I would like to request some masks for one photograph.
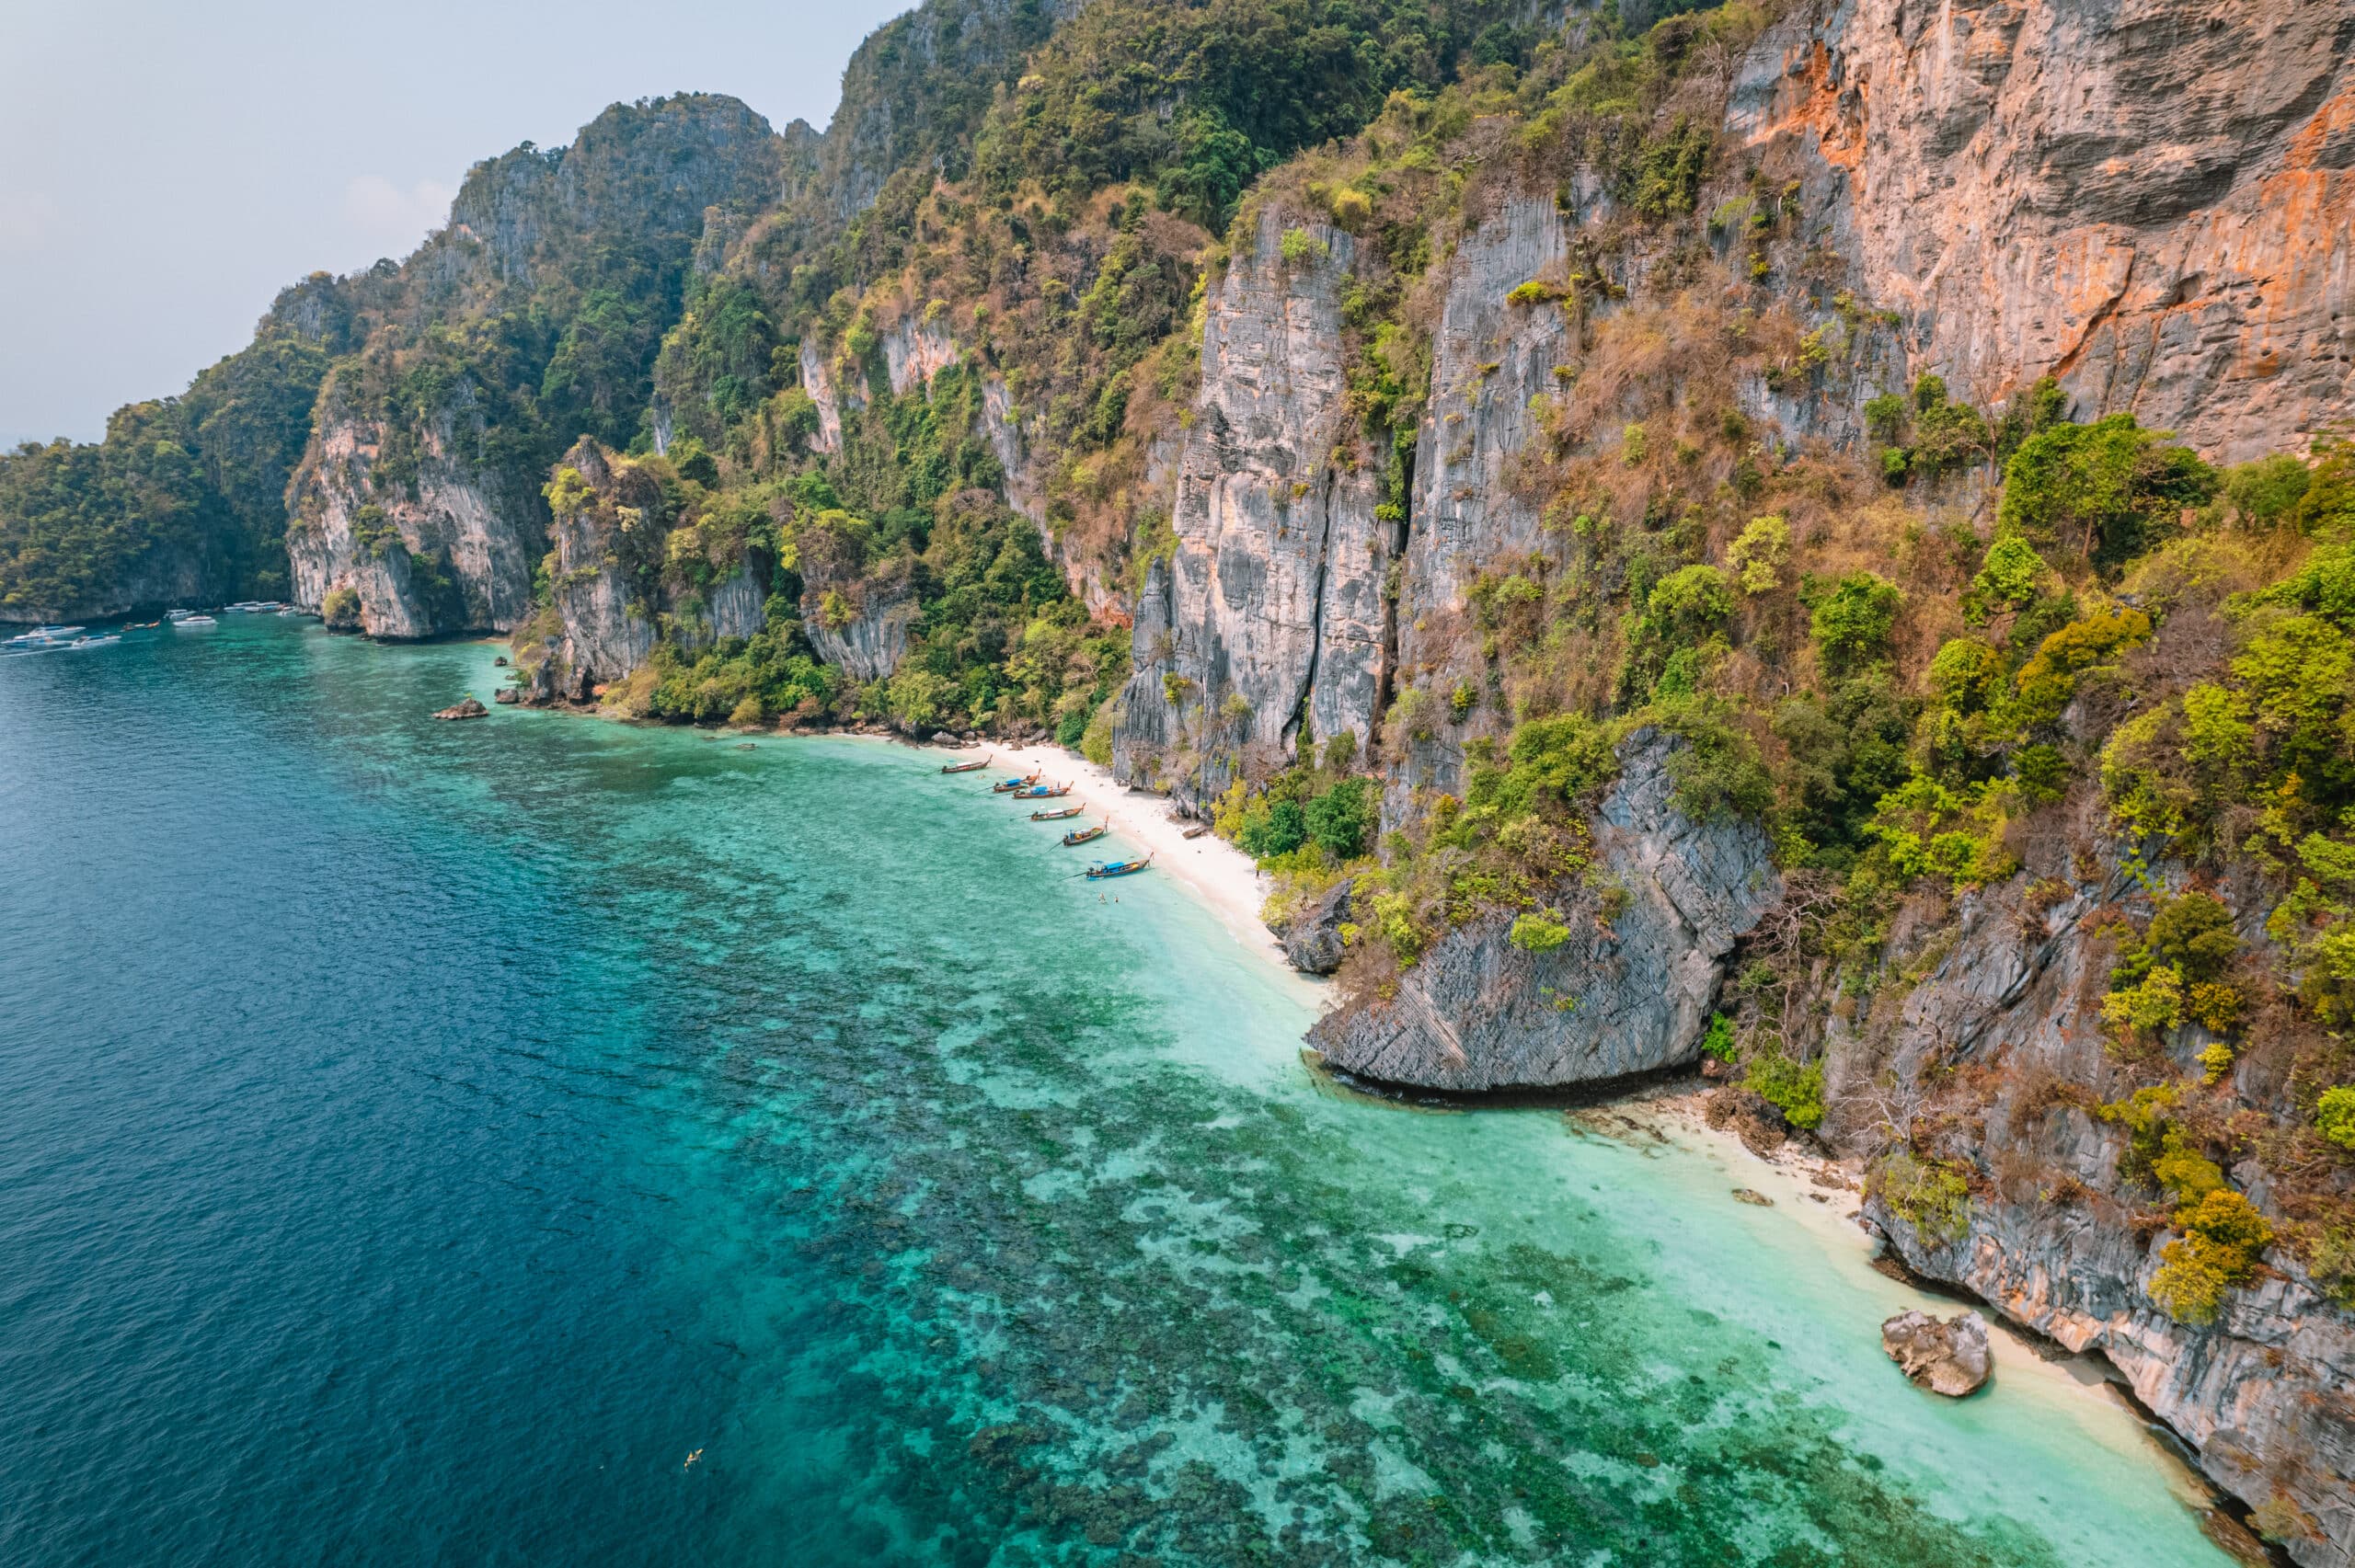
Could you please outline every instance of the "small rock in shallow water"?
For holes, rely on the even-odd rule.
[[[455,720],[488,716],[488,709],[469,694],[458,704],[435,713],[434,718],[443,720]]]
[[[1746,1187],[1732,1188],[1732,1196],[1737,1201],[1759,1207],[1774,1207],[1774,1200],[1763,1194]]]
[[[511,687],[500,689],[495,694],[495,703],[503,705],[512,705],[520,704],[522,697],[521,690]]]
[[[1987,1322],[1977,1311],[1966,1311],[1944,1321],[1919,1310],[1909,1310],[1886,1320],[1881,1329],[1884,1350],[1915,1383],[1943,1395],[1959,1398],[1975,1391],[1986,1382],[1993,1368]]]

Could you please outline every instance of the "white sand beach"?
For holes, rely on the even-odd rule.
[[[1084,806],[1084,815],[1064,827],[1109,820],[1113,832],[1090,849],[1103,849],[1108,859],[1126,853],[1151,853],[1154,873],[1165,873],[1185,884],[1250,948],[1282,962],[1281,947],[1259,918],[1270,881],[1239,849],[1210,833],[1187,841],[1184,830],[1198,824],[1173,817],[1170,802],[1156,795],[1131,793],[1104,768],[1053,745],[963,749],[925,747],[927,752],[955,761],[971,761],[977,750],[996,759],[979,777],[995,779],[1040,771],[1042,782],[1071,784],[1068,797],[1038,803],[1040,807]]]

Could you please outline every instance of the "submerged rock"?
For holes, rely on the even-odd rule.
[[[1914,1383],[1944,1396],[1959,1398],[1970,1394],[1985,1384],[1993,1368],[1987,1322],[1974,1310],[1943,1321],[1919,1310],[1908,1310],[1886,1320],[1881,1328],[1883,1348]]]
[[[1774,1207],[1774,1199],[1752,1188],[1738,1187],[1731,1190],[1731,1195],[1737,1201],[1752,1206],[1768,1207]]]
[[[458,704],[435,713],[433,716],[440,720],[457,720],[477,718],[488,715],[489,709],[469,694]]]

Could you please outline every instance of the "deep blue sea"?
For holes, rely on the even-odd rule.
[[[2131,1413],[2005,1345],[1995,1386],[1959,1404],[1913,1390],[1878,1353],[1878,1319],[1912,1301],[1795,1190],[1768,1211],[1729,1198],[1759,1177],[1710,1150],[1591,1131],[1556,1111],[1430,1114],[1338,1093],[1298,1058],[1320,992],[1249,952],[1166,879],[1091,887],[1043,829],[916,752],[870,742],[715,737],[504,709],[475,724],[433,723],[431,711],[497,682],[488,645],[379,647],[291,621],[228,618],[215,633],[132,634],[119,648],[0,659],[0,1563],[225,1564],[1416,1563],[2211,1565],[2184,1478]]]

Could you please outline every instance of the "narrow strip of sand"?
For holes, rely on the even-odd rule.
[[[955,761],[971,761],[978,752],[994,757],[990,768],[972,776],[992,781],[1040,772],[1041,782],[1072,786],[1068,796],[1032,803],[1037,809],[1082,805],[1083,816],[1059,825],[1066,829],[1109,821],[1112,832],[1086,848],[1109,860],[1150,853],[1154,873],[1165,873],[1189,887],[1246,946],[1280,963],[1285,962],[1281,945],[1259,918],[1270,881],[1239,849],[1210,833],[1188,841],[1184,830],[1199,825],[1175,818],[1167,799],[1147,794],[1132,794],[1113,779],[1109,770],[1055,746],[1000,747],[956,749],[926,748],[926,752]]]

